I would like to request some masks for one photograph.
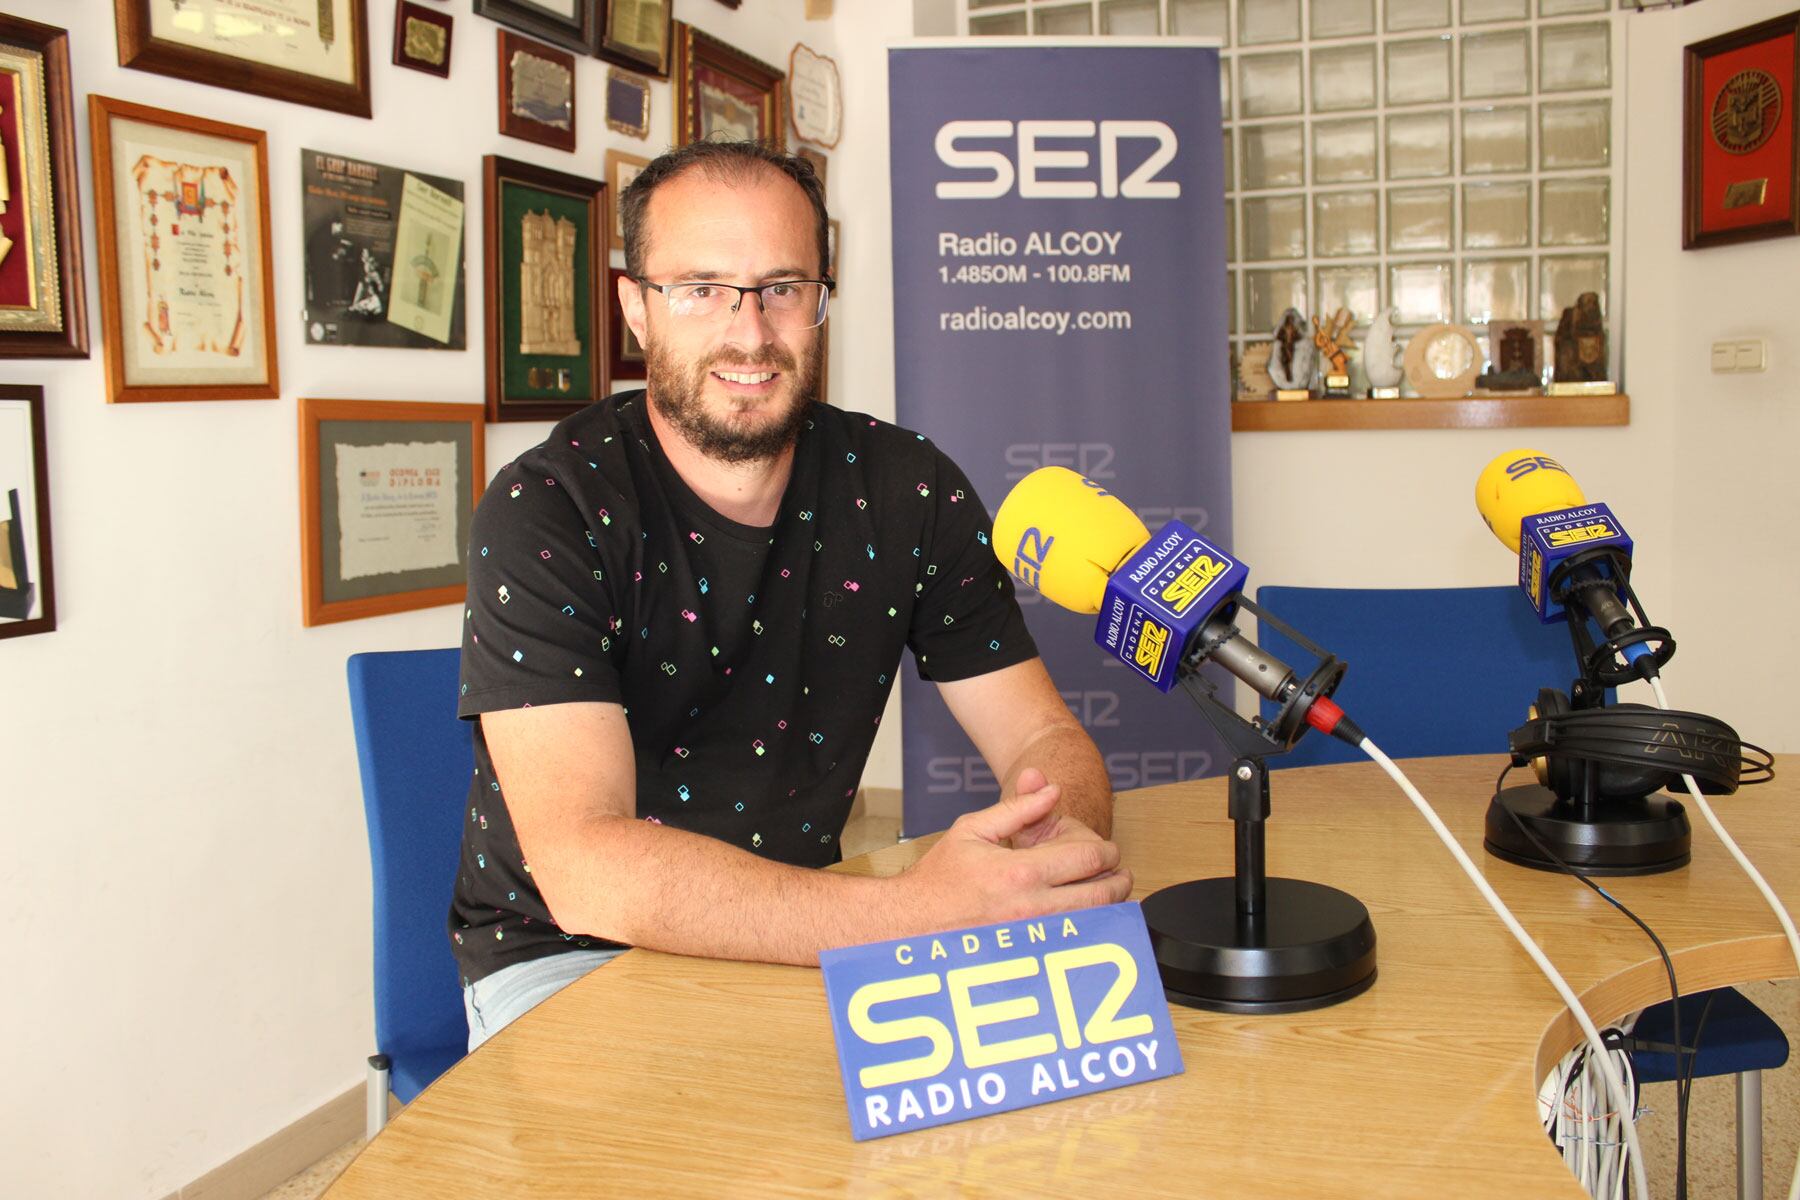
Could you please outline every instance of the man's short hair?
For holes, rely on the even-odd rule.
[[[828,278],[830,266],[828,220],[823,184],[808,161],[796,155],[789,154],[763,141],[701,140],[675,148],[656,158],[635,177],[617,200],[620,206],[627,274],[635,279],[643,276],[648,233],[646,226],[649,203],[654,191],[665,182],[689,170],[701,170],[718,183],[737,184],[748,182],[764,171],[774,171],[794,181],[803,191],[815,214],[820,271]]]

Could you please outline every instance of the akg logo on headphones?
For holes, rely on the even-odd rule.
[[[1515,482],[1538,470],[1550,470],[1565,474],[1567,470],[1554,460],[1542,455],[1533,455],[1516,460],[1508,464],[1505,469],[1508,479]]]

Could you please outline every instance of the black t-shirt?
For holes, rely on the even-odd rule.
[[[798,441],[794,470],[773,527],[752,528],[719,516],[687,487],[662,453],[637,392],[602,401],[559,423],[548,439],[496,474],[474,516],[462,663],[460,715],[562,702],[615,702],[625,707],[635,753],[638,818],[701,833],[782,862],[817,867],[839,859],[838,841],[905,646],[913,650],[921,677],[942,682],[973,677],[1036,657],[1008,576],[991,550],[989,516],[963,473],[925,438],[863,415],[816,405]],[[574,948],[615,944],[556,926],[529,874],[477,721],[474,737],[476,763],[449,926],[466,983],[515,963]]]

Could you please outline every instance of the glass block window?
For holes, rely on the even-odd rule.
[[[1623,77],[1621,16],[1636,0],[959,0],[961,24],[972,35],[1200,36],[1219,39],[1229,263],[1224,277],[1234,363],[1246,345],[1265,340],[1290,304],[1310,316],[1352,309],[1358,340],[1377,311],[1392,306],[1401,339],[1434,321],[1470,324],[1485,345],[1488,322],[1538,319],[1548,341],[1562,312],[1583,291],[1598,291],[1612,336],[1614,371],[1620,361],[1620,132],[1614,83]],[[1364,387],[1359,361],[1353,357],[1353,386]]]

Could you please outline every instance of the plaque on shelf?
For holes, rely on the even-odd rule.
[[[1396,386],[1373,386],[1368,389],[1368,399],[1400,399],[1400,388]]]
[[[1612,381],[1602,380],[1598,381],[1587,381],[1553,382],[1545,389],[1548,396],[1607,396],[1619,394],[1617,384]]]
[[[1448,324],[1434,324],[1423,329],[1409,342],[1405,354],[1405,377],[1419,396],[1436,399],[1465,397],[1469,395],[1484,360],[1473,332],[1461,326]]]

